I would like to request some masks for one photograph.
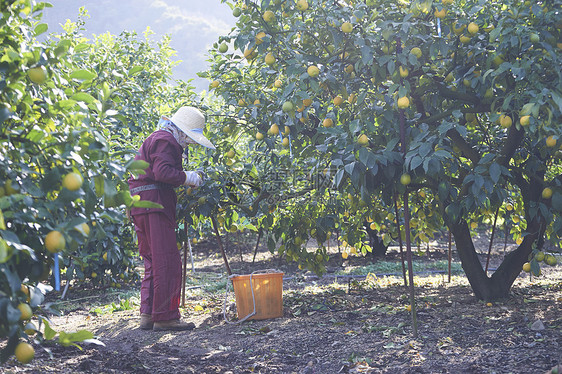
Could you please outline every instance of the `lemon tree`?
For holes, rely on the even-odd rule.
[[[476,296],[487,301],[505,297],[531,253],[542,248],[546,240],[558,243],[562,232],[559,152],[552,140],[560,135],[562,96],[560,89],[560,24],[556,1],[528,2],[458,2],[420,1],[405,2],[379,1],[336,3],[318,0],[302,11],[291,1],[274,0],[257,3],[248,1],[227,4],[239,11],[236,28],[216,43],[231,42],[234,48],[230,53],[211,52],[212,69],[202,75],[221,83],[212,91],[225,101],[220,111],[229,139],[248,139],[244,146],[262,156],[251,159],[257,170],[305,170],[315,172],[326,169],[333,170],[333,186],[341,197],[353,196],[369,216],[394,214],[395,203],[422,212],[421,201],[432,208],[407,229],[422,241],[430,237],[439,223],[447,226],[454,238],[464,269]],[[476,217],[491,217],[494,211],[506,212],[506,205],[515,203],[522,224],[512,228],[513,235],[523,239],[490,277],[481,266],[471,236],[470,222]],[[357,226],[356,235],[348,235],[346,243],[355,248],[365,242],[364,228]],[[287,135],[267,133],[272,126],[288,130]],[[288,228],[286,234],[292,242],[302,234]],[[370,139],[366,145],[356,142],[363,133]],[[271,53],[276,63],[266,64],[263,57]],[[409,183],[399,183],[403,174],[410,175]],[[553,193],[547,198],[541,195],[547,186]],[[313,189],[321,196],[329,193],[329,189]],[[340,222],[346,211],[340,210],[335,220]],[[289,147],[282,147],[283,137],[289,137]],[[401,208],[395,224],[403,223]],[[295,214],[303,209],[294,203]],[[252,50],[252,56],[242,54],[244,50]],[[258,101],[259,105],[238,105]],[[298,252],[308,259],[309,253]]]
[[[168,113],[194,98],[190,85],[180,82],[175,86],[167,85],[173,63],[169,60],[172,53],[168,38],[157,44],[149,41],[149,29],[143,39],[132,33],[118,35],[104,34],[90,40],[82,35],[84,11],[77,22],[66,22],[62,34],[45,36],[49,26],[41,22],[41,11],[49,4],[28,0],[3,2],[0,28],[3,52],[0,66],[0,338],[8,340],[0,355],[3,362],[23,346],[21,362],[31,359],[33,351],[20,340],[30,337],[27,332],[37,331],[33,338],[39,342],[51,339],[57,334],[47,327],[42,315],[49,306],[41,306],[45,293],[57,285],[54,263],[58,260],[60,279],[92,282],[96,285],[115,286],[135,275],[134,264],[136,249],[130,225],[125,224],[124,207],[152,205],[132,198],[128,190],[127,177],[144,172],[145,163],[132,161],[143,138],[155,128],[160,113]],[[91,334],[78,332],[70,338],[61,331],[58,342],[65,344],[91,338]],[[38,323],[37,330],[26,327],[29,323]]]

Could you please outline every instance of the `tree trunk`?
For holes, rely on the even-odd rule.
[[[479,259],[472,240],[467,222],[462,220],[457,223],[449,225],[455,240],[456,246],[461,262],[463,268],[474,293],[478,299],[486,301],[493,301],[509,297],[509,292],[513,283],[521,271],[523,264],[528,261],[528,257],[532,250],[532,244],[544,234],[544,230],[537,219],[530,222],[527,229],[528,233],[519,247],[513,251],[507,254],[501,264],[491,277],[488,277]]]

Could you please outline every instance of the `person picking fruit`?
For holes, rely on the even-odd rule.
[[[159,204],[164,208],[132,208],[128,213],[133,221],[138,240],[139,250],[144,262],[145,272],[141,283],[140,328],[145,330],[166,331],[181,331],[193,329],[195,324],[180,321],[179,309],[181,285],[181,259],[176,242],[176,208],[177,198],[174,188],[181,186],[198,187],[203,183],[202,175],[195,171],[184,171],[182,167],[182,156],[189,145],[201,145],[208,148],[215,149],[214,145],[203,135],[205,117],[196,107],[183,106],[171,117],[162,116],[158,128],[142,144],[135,159],[146,161],[149,165],[144,174],[129,179],[130,195],[140,195],[141,200],[147,200]]]

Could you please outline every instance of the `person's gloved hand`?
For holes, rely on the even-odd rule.
[[[194,187],[199,187],[202,183],[203,182],[201,177],[198,172],[194,171],[184,171],[186,178],[184,185]]]

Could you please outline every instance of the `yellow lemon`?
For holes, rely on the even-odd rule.
[[[343,102],[343,98],[340,96],[336,96],[333,100],[333,104],[336,106],[340,106]]]
[[[308,9],[309,5],[307,1],[308,0],[298,0],[296,6],[297,10],[302,11],[304,11]]]
[[[473,22],[472,22],[468,24],[467,30],[471,35],[475,35],[479,30],[479,26]]]
[[[353,27],[351,23],[349,22],[344,22],[341,26],[341,28],[342,32],[347,33],[351,33],[353,29]]]
[[[531,266],[529,262],[526,262],[523,266],[523,268],[522,266],[523,271],[528,272],[530,272],[531,268]]]
[[[333,120],[330,118],[325,118],[323,121],[323,126],[329,128],[327,127],[332,127],[333,125]]]
[[[528,126],[530,122],[530,115],[526,115],[521,117],[520,118],[520,122],[521,126]]]
[[[279,128],[277,124],[272,124],[269,130],[269,132],[273,135],[278,135],[279,133]]]
[[[359,136],[357,142],[358,144],[363,146],[368,144],[369,142],[369,138],[364,134],[363,134]]]
[[[62,182],[62,186],[66,188],[71,191],[77,191],[82,186],[83,180],[80,174],[73,172],[66,174],[63,178]]]
[[[502,114],[499,119],[501,127],[507,128],[511,127],[512,123],[512,120],[510,116]]]
[[[263,17],[264,20],[269,23],[273,21],[275,19],[275,15],[272,11],[268,10],[264,12]]]
[[[408,108],[410,104],[408,97],[403,96],[405,97],[402,97],[397,100],[397,104],[398,108],[403,109]]]
[[[272,66],[276,61],[276,59],[272,53],[271,52],[267,54],[266,53],[265,59],[264,57],[265,62],[268,66]]]
[[[262,31],[257,34],[256,35],[255,41],[256,45],[263,43],[263,39],[266,35],[266,33]]]
[[[44,241],[45,241],[45,246],[48,251],[52,253],[56,253],[64,249],[66,244],[65,239],[61,232],[54,230],[47,234]]]
[[[548,187],[544,188],[541,195],[542,195],[542,198],[547,199],[551,198],[553,193],[552,189]]]
[[[307,67],[307,72],[310,77],[315,78],[319,76],[320,71],[318,67],[314,65]]]
[[[552,135],[548,137],[547,138],[545,142],[546,142],[547,147],[553,147],[555,146],[557,142],[556,137],[555,139]]]
[[[417,57],[418,59],[421,58],[422,54],[421,48],[415,47],[410,50],[410,53]]]
[[[31,308],[28,304],[24,303],[20,303],[17,308],[21,313],[19,320],[21,321],[28,320],[32,317],[33,313]]]
[[[28,343],[24,342],[21,342],[16,346],[15,351],[15,356],[18,361],[23,364],[27,364],[28,363],[34,358],[35,352],[33,346]]]
[[[441,10],[435,10],[434,15],[437,18],[441,19],[445,17],[446,15],[446,11],[443,7]]]

